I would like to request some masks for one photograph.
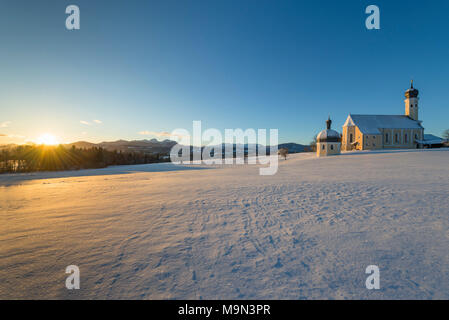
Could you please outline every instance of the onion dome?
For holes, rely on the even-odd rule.
[[[332,122],[330,118],[330,116],[326,122],[327,128],[327,129],[321,131],[317,136],[317,142],[341,142],[341,138],[339,133],[336,131],[331,129],[331,126]]]
[[[416,98],[418,96],[419,92],[418,90],[413,87],[413,79],[411,82],[411,86],[405,93],[405,97],[408,98]]]

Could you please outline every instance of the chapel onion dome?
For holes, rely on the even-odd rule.
[[[411,82],[411,86],[405,93],[405,97],[408,98],[416,98],[418,96],[419,92],[418,90],[413,87],[413,79]]]
[[[327,129],[321,131],[317,136],[317,142],[341,142],[341,138],[340,134],[336,131],[331,129],[332,120],[331,122],[330,118],[330,116],[329,118],[326,122],[327,126]]]

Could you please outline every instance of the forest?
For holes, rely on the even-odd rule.
[[[126,165],[165,162],[171,161],[167,155],[157,154],[151,154],[140,152],[132,152],[112,151],[106,150],[100,147],[95,147],[87,149],[72,147],[68,148],[62,145],[57,146],[37,145],[22,145],[11,148],[0,150],[0,173],[19,173],[43,171],[52,171],[75,170],[97,168],[103,168],[112,165]]]

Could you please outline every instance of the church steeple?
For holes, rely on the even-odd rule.
[[[327,129],[330,130],[331,129],[332,119],[331,121],[330,116],[329,114],[328,120],[326,122]]]
[[[418,102],[419,98],[418,97],[419,91],[413,87],[413,80],[411,80],[411,85],[409,89],[405,92],[405,96],[406,98],[404,102],[405,102],[405,115],[409,116],[410,118],[414,120],[418,120]]]

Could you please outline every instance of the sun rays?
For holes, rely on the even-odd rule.
[[[57,138],[53,135],[48,133],[45,133],[43,134],[37,138],[37,144],[50,145],[57,145],[60,143]]]

